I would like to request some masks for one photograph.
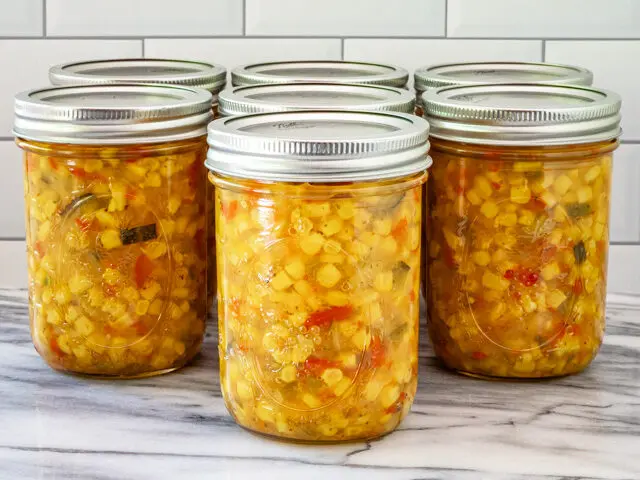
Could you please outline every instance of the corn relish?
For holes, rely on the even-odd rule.
[[[19,145],[24,151],[30,317],[34,346],[52,368],[75,373],[114,377],[146,376],[174,370],[187,363],[198,351],[204,335],[206,312],[206,237],[205,212],[206,178],[202,171],[206,151],[205,126],[211,115],[209,92],[176,87],[110,86],[56,87],[17,95],[15,131]],[[43,129],[44,118],[54,125]],[[105,95],[110,98],[110,105],[102,103]]]
[[[378,437],[394,429],[409,411],[417,385],[422,186],[428,165],[427,122],[411,115],[309,111],[254,115],[218,120],[210,125],[208,163],[215,188],[220,364],[222,392],[228,409],[239,424],[256,432],[299,441],[332,442]],[[369,152],[364,163],[361,151]]]
[[[599,350],[604,330],[612,152],[618,145],[620,99],[614,93],[576,87],[509,85],[442,88],[424,95],[426,115],[432,125],[433,180],[428,187],[428,203],[425,292],[428,303],[428,329],[437,357],[447,366],[466,374],[491,377],[536,378],[576,373],[587,367]]]

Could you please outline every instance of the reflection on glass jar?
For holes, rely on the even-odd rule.
[[[612,105],[609,129],[594,143],[576,142],[566,145],[490,145],[490,139],[476,144],[432,138],[434,164],[428,195],[426,296],[428,300],[428,325],[435,352],[446,366],[468,374],[497,377],[546,377],[576,373],[586,368],[596,355],[602,341],[605,319],[606,276],[612,152],[617,146],[618,125],[616,97],[612,93],[608,100]],[[527,86],[509,90],[512,97],[527,96]],[[438,129],[435,121],[434,136],[453,136],[452,130]],[[465,92],[473,97],[478,87],[468,87]],[[555,91],[542,88],[542,94],[555,95]],[[593,90],[568,90],[569,95]],[[503,131],[502,141],[510,138]]]
[[[353,171],[358,155],[346,154],[347,159],[333,160],[332,171],[314,172],[310,164],[331,158],[333,150],[309,150],[302,161],[282,153],[282,160],[265,154],[264,163],[236,167],[242,160],[224,165],[225,148],[220,130],[246,131],[242,126],[214,122],[210,128],[208,162],[216,192],[216,209],[221,385],[227,407],[240,425],[261,433],[302,441],[342,441],[376,437],[393,430],[408,412],[416,390],[417,380],[422,184],[426,178],[426,122],[410,115],[391,115],[302,112],[304,123],[315,128],[291,134],[305,136],[296,142],[316,142],[317,129],[345,126],[347,137],[343,142],[356,141],[362,130],[385,132],[389,124],[408,129],[418,142],[404,162],[410,162],[405,174],[395,178],[391,164],[377,171],[363,164],[357,180],[334,183]],[[261,131],[265,142],[278,141],[269,137],[273,129],[301,120],[293,113],[255,116],[254,131]],[[283,180],[245,180],[241,177],[269,176],[280,162],[288,164],[291,175],[281,173]],[[249,135],[237,143],[249,146],[254,138]],[[248,155],[252,152],[233,152],[233,156]],[[251,118],[239,121],[251,124]],[[381,143],[370,148],[384,148]]]
[[[203,338],[206,313],[206,235],[205,214],[206,176],[202,170],[207,144],[201,133],[210,115],[206,101],[210,94],[186,89],[147,92],[146,87],[71,87],[29,92],[18,97],[16,105],[16,131],[19,145],[24,151],[30,310],[33,340],[37,350],[51,367],[65,371],[93,375],[127,377],[144,376],[173,370],[187,363],[198,351]],[[125,133],[118,140],[121,144],[110,143],[95,131],[109,125],[98,122],[84,131],[70,120],[58,126],[58,131],[44,133],[33,129],[39,109],[51,108],[52,118],[59,109],[82,109],[78,116],[98,116],[95,98],[106,93],[121,98],[121,109],[131,116],[146,100],[146,96],[166,93],[183,102],[189,101],[205,115],[188,135],[183,132],[173,141],[170,130],[148,132],[146,137],[128,138]],[[174,105],[169,101],[156,107],[171,110]],[[83,106],[73,103],[80,98]]]

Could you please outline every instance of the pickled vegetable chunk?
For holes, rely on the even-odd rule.
[[[218,299],[222,390],[229,411],[241,425],[261,433],[303,441],[339,441],[376,437],[392,430],[408,412],[416,390],[421,217],[421,186],[423,175],[388,182],[344,185],[300,184],[270,184],[209,176],[216,185],[216,230],[218,273]]]
[[[429,212],[427,232],[427,288],[429,332],[437,355],[447,366],[465,373],[497,377],[548,377],[579,372],[588,366],[597,353],[604,332],[611,158],[609,153],[615,146],[615,141],[595,145],[536,148],[464,147],[440,140],[435,142],[433,180],[429,185]]]
[[[94,375],[130,377],[149,375],[178,368],[190,360],[197,352],[203,337],[206,312],[206,258],[205,205],[206,177],[203,164],[206,144],[200,139],[177,143],[142,146],[98,147],[65,146],[20,142],[25,151],[25,184],[31,327],[36,349],[52,367],[65,371]]]

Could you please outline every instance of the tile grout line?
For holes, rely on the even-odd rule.
[[[43,28],[43,37],[47,38],[47,0],[42,0],[42,8]]]
[[[242,36],[246,36],[246,0],[242,0]]]
[[[57,40],[123,40],[156,39],[214,40],[243,39],[283,39],[302,40],[308,39],[319,40],[325,40],[335,39],[336,35],[314,35],[310,36],[304,35],[247,35],[243,34],[235,35],[186,35],[146,35],[142,36],[128,35],[48,35],[46,39]],[[478,37],[462,36],[446,37],[442,35],[408,36],[397,35],[385,36],[365,35],[344,36],[345,39],[370,40],[449,40],[504,41],[561,41],[572,42],[576,41],[589,42],[640,42],[640,37],[607,38],[581,37]],[[38,35],[10,36],[0,36],[0,40],[28,40],[41,39],[44,37]]]
[[[447,38],[448,36],[448,0],[445,0],[444,20],[444,37]]]

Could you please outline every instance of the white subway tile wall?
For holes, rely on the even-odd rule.
[[[411,71],[422,65],[447,62],[493,60],[551,61],[581,64],[595,71],[595,85],[619,92],[623,97],[623,144],[615,156],[612,211],[610,274],[610,291],[640,293],[640,162],[640,90],[636,86],[640,73],[640,17],[640,1],[636,0],[329,0],[113,0],[0,0],[0,174],[0,198],[7,207],[0,211],[0,285],[25,286],[26,275],[13,273],[12,265],[24,266],[24,225],[21,154],[11,135],[13,96],[17,91],[48,84],[47,71],[50,64],[74,60],[115,57],[171,57],[211,61],[231,68],[248,62],[302,59],[331,59],[366,60],[398,64]]]

